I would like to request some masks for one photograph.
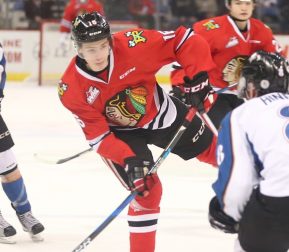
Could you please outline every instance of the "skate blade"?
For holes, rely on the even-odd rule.
[[[17,241],[13,238],[15,237],[0,237],[0,243],[5,244],[15,244],[16,242]]]
[[[33,242],[41,242],[45,239],[39,234],[36,234],[36,235],[29,233],[30,237],[31,238]]]

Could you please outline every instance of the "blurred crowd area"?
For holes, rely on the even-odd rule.
[[[110,20],[121,20],[137,22],[142,27],[151,29],[152,28],[164,30],[174,29],[180,25],[190,26],[195,22],[202,19],[225,14],[227,11],[223,0],[100,0],[96,2],[102,3],[106,17]],[[64,9],[69,0],[0,0],[0,29],[38,29],[42,20],[49,19],[55,19],[60,21],[62,17]],[[289,34],[289,0],[259,0],[255,11],[254,16],[264,22],[272,29],[274,33],[281,34]]]

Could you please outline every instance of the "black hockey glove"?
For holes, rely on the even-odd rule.
[[[125,168],[126,174],[127,172],[128,178],[129,186],[132,191],[137,190],[141,195],[144,191],[148,190],[147,189],[145,181],[145,177],[148,172],[150,168],[150,163],[149,161],[145,161],[136,157],[125,158],[125,164],[126,164]]]
[[[172,90],[169,91],[169,95],[170,95],[176,98],[185,103],[186,102],[185,95],[183,88],[184,87],[176,86],[172,86]]]
[[[207,72],[203,71],[197,74],[191,79],[187,76],[184,77],[184,84],[185,102],[187,105],[195,107],[199,110],[197,111],[203,112],[204,108],[203,104],[207,97],[212,93],[213,93],[213,90],[209,82],[208,76]]]
[[[224,213],[225,212],[221,209],[220,204],[216,196],[211,199],[209,206],[209,220],[210,224],[213,228],[218,229],[226,233],[230,233],[235,234],[233,233],[238,233],[239,226],[237,222],[231,217]]]

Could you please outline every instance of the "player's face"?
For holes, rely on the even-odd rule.
[[[94,71],[100,71],[107,67],[108,63],[108,58],[110,49],[110,45],[108,39],[101,39],[103,40],[95,41],[96,42],[83,43],[81,47],[78,50],[79,54],[85,59],[87,63],[89,68]]]
[[[248,19],[252,16],[254,8],[254,4],[252,0],[247,1],[237,0],[232,0],[230,6],[229,4],[229,9],[230,15],[237,19],[246,21]]]

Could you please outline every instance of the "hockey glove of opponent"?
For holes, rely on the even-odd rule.
[[[146,179],[145,177],[148,172],[150,168],[150,163],[149,161],[145,161],[139,158],[135,157],[125,158],[125,170],[128,176],[128,180],[129,186],[132,191],[137,190],[139,193],[139,195],[148,195],[148,193],[146,183]]]
[[[209,220],[210,224],[213,228],[218,229],[226,233],[230,233],[235,234],[233,233],[238,233],[239,226],[237,222],[231,217],[224,213],[224,212],[221,208],[220,204],[216,196],[211,199],[209,206]]]
[[[203,71],[197,74],[191,79],[187,76],[184,77],[184,84],[185,102],[187,105],[192,106],[197,108],[199,112],[204,112],[204,108],[203,104],[204,102],[213,91],[213,90],[209,82],[208,76],[207,72]]]

